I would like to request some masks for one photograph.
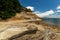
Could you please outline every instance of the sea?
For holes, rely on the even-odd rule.
[[[60,18],[42,18],[43,22],[44,22],[49,25],[51,25],[60,26]]]

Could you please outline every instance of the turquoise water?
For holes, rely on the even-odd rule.
[[[42,18],[43,20],[43,22],[48,23],[46,24],[53,25],[60,26],[60,18]]]

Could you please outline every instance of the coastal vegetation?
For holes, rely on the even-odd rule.
[[[0,19],[3,19],[4,20],[12,17],[16,15],[16,13],[20,13],[22,11],[31,12],[31,10],[26,8],[21,5],[22,4],[17,1],[19,0],[0,0]]]

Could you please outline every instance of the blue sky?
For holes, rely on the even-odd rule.
[[[21,4],[25,7],[33,7],[35,12],[36,13],[40,13],[37,15],[41,15],[39,16],[44,15],[46,15],[43,17],[50,16],[48,17],[52,16],[50,17],[55,16],[56,16],[57,18],[58,14],[60,15],[58,12],[59,11],[60,13],[60,0],[20,0],[18,1],[22,3]],[[50,13],[51,11],[51,15]]]

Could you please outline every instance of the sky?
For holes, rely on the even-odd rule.
[[[44,17],[55,18],[59,18],[60,16],[60,0],[19,0],[19,2],[20,2],[22,6],[26,7],[28,9],[32,9],[30,10],[34,11],[34,13],[40,17]]]

